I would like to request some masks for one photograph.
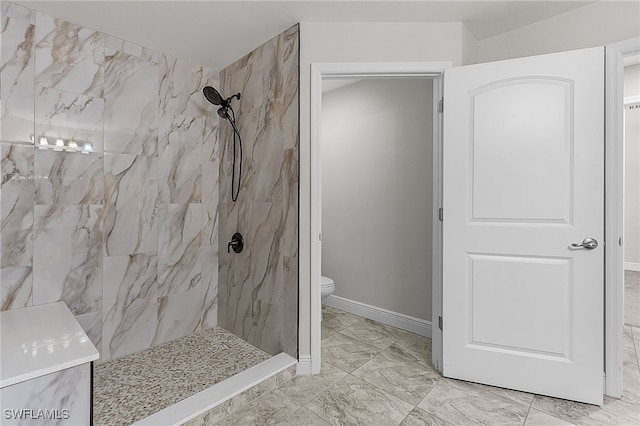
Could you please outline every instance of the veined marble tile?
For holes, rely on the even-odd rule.
[[[625,425],[633,425],[640,424],[640,413],[639,406],[624,399],[616,399],[605,396],[603,407],[554,398],[536,395],[533,400],[531,408],[544,412],[552,416],[577,425],[593,426],[606,424]]]
[[[5,268],[32,265],[32,254],[33,246],[32,237],[34,194],[34,153],[33,146],[6,144],[0,144],[0,153],[1,177],[0,186],[2,193],[0,201],[0,220],[1,226],[0,251],[1,255],[0,262],[0,267]]]
[[[72,424],[77,425],[90,424],[90,400],[89,393],[91,385],[90,378],[90,367],[88,363],[43,376],[0,389],[0,409],[3,413],[3,426],[47,424]],[[68,410],[69,419],[62,419],[56,422],[48,422],[41,419],[31,421],[8,419],[4,415],[6,409],[24,409],[43,410],[64,409]]]
[[[309,410],[305,407],[301,407],[289,416],[282,420],[278,422],[278,426],[298,426],[302,425],[309,426],[329,426],[330,423],[321,418],[314,413]]]
[[[231,188],[234,144],[232,127],[226,119],[219,121],[219,256],[219,324],[268,351],[279,349],[295,356],[297,348],[297,331],[289,324],[295,324],[297,315],[297,239],[297,189],[298,104],[295,100],[299,78],[292,79],[298,66],[297,49],[285,47],[298,42],[286,37],[298,37],[297,28],[273,38],[220,72],[220,92],[225,96],[241,92],[242,98],[233,102],[237,123],[243,142],[243,161],[238,202],[231,203]],[[246,240],[245,251],[239,254],[225,254],[227,243],[234,232],[241,232]],[[282,79],[291,79],[285,85]],[[285,146],[291,149],[285,153]]]
[[[218,269],[219,267],[218,307],[218,325],[245,339],[251,329],[252,313],[253,283],[251,277],[251,256],[250,252],[251,242],[245,241],[245,251],[236,254],[233,250],[228,251],[228,244],[234,232],[246,232],[251,218],[251,203],[237,202],[238,203],[220,202],[220,223]]]
[[[201,282],[201,217],[202,209],[200,204],[170,204],[168,205],[160,205],[158,215],[159,222],[158,253],[158,297],[184,292],[199,287]]]
[[[428,413],[418,408],[414,408],[403,420],[400,424],[400,426],[454,426],[454,425],[430,413]]]
[[[202,228],[203,238],[203,244],[218,246],[218,232],[219,204],[218,193],[219,195],[218,167],[217,163],[207,161],[202,163],[202,196],[203,218]]]
[[[280,390],[287,395],[301,404],[305,404],[337,382],[347,376],[347,373],[325,362],[322,362],[320,374],[312,376],[296,376],[290,381],[281,386]]]
[[[328,306],[324,305],[322,309],[323,313],[322,325],[327,328],[339,331],[353,325],[358,322],[363,320],[363,318]]]
[[[537,425],[542,426],[570,426],[574,424],[557,418],[543,412],[531,408],[527,416],[524,426],[533,426]]]
[[[146,59],[142,59],[143,50],[140,46],[140,52],[136,54],[128,54],[123,51],[109,52],[105,60],[105,120],[104,125],[105,151],[110,152],[150,156],[156,154],[158,141],[159,69],[158,64]],[[121,48],[125,49],[132,43],[125,43]]]
[[[301,405],[297,403],[278,390],[266,394],[250,403],[241,410],[232,414],[215,423],[218,425],[225,425],[234,426],[242,424],[278,424],[298,409]]]
[[[353,376],[348,376],[306,404],[307,408],[324,419],[336,425],[386,425],[397,424],[415,407]]]
[[[201,249],[202,287],[202,316],[200,326],[203,329],[218,325],[218,248],[217,241],[215,246],[203,245]]]
[[[404,358],[396,356],[392,351],[384,350],[351,374],[415,406],[419,403],[436,384],[442,376],[433,369],[417,363],[408,362]]]
[[[105,34],[104,36],[105,52],[105,56],[111,56],[117,53],[121,53],[158,64],[160,59],[160,53],[151,49],[145,47],[129,41],[124,40]],[[160,77],[156,76],[156,80]]]
[[[299,235],[298,231],[299,223],[299,178],[298,174],[299,162],[299,153],[297,148],[295,149],[288,149],[284,151],[283,179],[282,179],[284,187],[282,208],[283,206],[283,213],[284,229],[282,237],[282,253],[286,256],[297,258],[299,247]]]
[[[523,424],[527,414],[529,407],[511,399],[503,397],[488,390],[481,391],[466,382],[442,378],[417,407],[453,424]]]
[[[286,351],[282,341],[282,330],[284,326],[284,320],[283,313],[280,306],[263,301],[259,299],[254,299],[252,303],[252,320],[250,332],[243,336],[248,342],[273,355]]]
[[[106,153],[104,161],[105,209],[105,242],[104,249],[105,255],[110,256],[139,253],[152,253],[158,251],[158,200],[158,161],[156,157],[137,156],[122,154],[110,154]]]
[[[36,83],[41,86],[97,97],[102,97],[104,84],[104,42],[102,34],[96,31],[55,18],[38,12],[36,18]]]
[[[103,314],[102,310],[98,310],[100,311],[92,312],[76,316],[76,319],[92,342],[96,348],[101,349],[102,345],[102,336]]]
[[[168,113],[185,115],[192,117],[202,117],[216,114],[217,107],[210,104],[203,95],[202,90],[205,86],[213,86],[218,89],[217,75],[213,71],[167,55],[161,55],[160,62],[160,110]]]
[[[27,21],[31,21],[33,18],[33,11],[26,7],[10,1],[4,0],[0,0],[0,16],[6,16],[6,17],[19,19]]]
[[[160,201],[165,204],[174,203],[182,204],[191,203],[199,203],[202,199],[202,158],[205,123],[204,118],[191,118],[186,116],[165,114],[160,116],[160,138],[158,147],[160,192]]]
[[[408,333],[407,335],[390,346],[387,350],[405,359],[410,362],[419,363],[432,368],[432,339],[412,333]]]
[[[322,348],[321,355],[323,360],[332,365],[346,372],[352,372],[370,360],[381,351],[378,348],[344,335],[340,332],[338,332],[322,340]]]
[[[33,287],[32,266],[8,268],[0,269],[0,310],[6,310],[26,307],[32,305],[32,291]]]
[[[4,142],[19,142],[32,144],[31,138],[34,133],[34,65],[35,27],[29,22],[29,10],[21,6],[11,3],[6,6],[8,14],[1,17],[0,47],[0,64],[2,64],[0,76],[0,140]]]
[[[273,305],[282,305],[284,286],[282,258],[280,247],[283,228],[281,203],[259,203],[253,202],[251,214],[251,226],[245,238],[252,243],[250,248],[253,278],[254,297]]]
[[[156,331],[157,317],[157,255],[134,254],[136,255],[108,257],[104,258],[104,271],[103,308],[104,318],[101,359],[105,361],[145,349],[150,346]]]
[[[158,310],[157,317],[158,325],[152,345],[156,345],[189,335],[196,331],[200,322],[202,302],[202,288],[196,288],[189,291],[158,298]]]
[[[299,288],[298,279],[298,259],[296,255],[295,257],[283,257],[283,269],[284,291],[282,302],[283,308],[283,324],[281,330],[281,340],[285,352],[293,356],[297,356],[298,352],[298,327],[296,319],[298,316],[298,292]]]
[[[53,145],[55,138],[61,138],[67,142],[73,138],[80,146],[87,142],[91,144],[94,152],[103,152],[103,128],[105,107],[103,99],[84,95],[71,93],[44,87],[38,87],[36,93],[35,120],[36,124],[35,131],[36,142],[40,136],[47,136]]]
[[[103,164],[103,153],[93,153],[86,155],[74,152],[59,152],[38,149],[35,153],[35,203],[45,205],[58,204],[62,205],[99,204],[103,203],[104,191]]]
[[[219,127],[220,119],[216,112],[214,115],[209,115],[205,117],[205,126],[203,148],[203,162],[211,162],[219,164]]]
[[[42,304],[63,300],[75,315],[99,311],[102,306],[102,230],[103,210],[101,205],[53,206],[34,206],[35,225],[33,283],[33,304]]]
[[[368,319],[364,319],[357,322],[345,329],[340,331],[345,335],[362,341],[379,349],[385,349],[402,338],[407,336],[408,332],[374,321]]]

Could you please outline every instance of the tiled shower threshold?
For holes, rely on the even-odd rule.
[[[199,416],[211,415],[210,411],[217,406],[219,412],[231,412],[241,401],[251,399],[251,388],[258,383],[266,381],[261,387],[269,386],[271,381],[281,381],[294,376],[295,359],[283,353],[273,357],[223,329],[217,327],[164,344],[96,366],[94,372],[94,425],[99,426],[145,424],[181,425]]]

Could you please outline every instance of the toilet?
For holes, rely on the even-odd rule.
[[[321,300],[323,301],[329,296],[334,293],[335,289],[335,284],[333,280],[334,279],[328,278],[330,277],[321,276]]]

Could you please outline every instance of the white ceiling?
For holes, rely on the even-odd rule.
[[[222,69],[263,43],[298,22],[464,22],[475,37],[480,40],[592,3],[592,1],[504,1],[360,0],[247,1],[243,0],[225,1],[212,0],[134,1],[25,1],[17,2],[51,15],[217,70]]]

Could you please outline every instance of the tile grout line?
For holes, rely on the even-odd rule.
[[[527,412],[525,416],[525,418],[523,422],[523,426],[525,426],[531,411],[532,407],[535,397],[535,395],[534,394],[529,405]]]

